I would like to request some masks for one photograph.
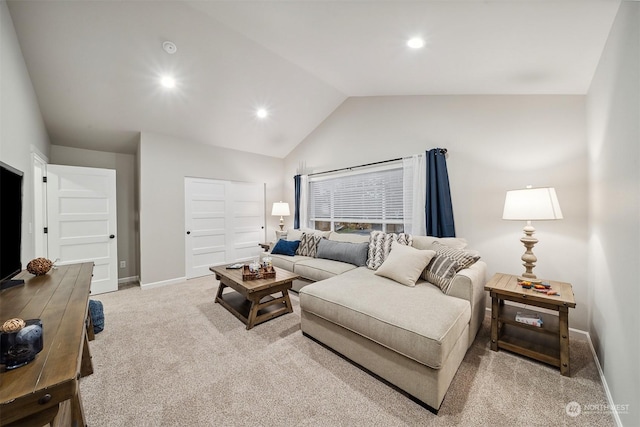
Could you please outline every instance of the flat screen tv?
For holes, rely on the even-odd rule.
[[[23,187],[23,173],[20,171],[4,163],[0,162],[0,289],[24,283],[20,280],[10,280],[22,270],[21,255],[21,242]]]

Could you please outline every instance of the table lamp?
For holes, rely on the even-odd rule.
[[[289,216],[290,212],[288,203],[282,201],[273,203],[272,212],[272,216],[280,216],[280,224],[279,222],[280,231],[284,231],[284,221],[283,216]]]
[[[504,207],[502,219],[507,220],[513,220],[528,221],[523,229],[525,235],[519,240],[525,245],[525,252],[521,258],[526,271],[517,279],[533,282],[540,282],[533,272],[537,259],[531,250],[538,241],[533,235],[536,229],[531,225],[531,221],[544,220],[554,220],[563,218],[560,206],[554,188],[534,188],[528,186],[524,189],[507,191]]]

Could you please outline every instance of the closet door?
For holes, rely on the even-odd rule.
[[[264,196],[264,184],[246,183],[196,178],[185,178],[185,252],[186,278],[193,278],[211,274],[208,267],[252,259],[260,254],[258,244],[264,237],[265,213]]]
[[[230,231],[229,240],[232,246],[232,253],[230,259],[237,261],[246,261],[260,255],[260,249],[258,243],[263,242],[265,233],[265,208],[264,185],[262,184],[235,182],[231,182],[230,205]]]

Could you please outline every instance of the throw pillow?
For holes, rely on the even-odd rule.
[[[463,250],[460,250],[446,246],[435,241],[430,248],[436,251],[436,256],[432,259],[427,267],[423,276],[426,280],[440,288],[444,293],[448,293],[452,280],[458,271],[470,266],[480,259],[480,256],[469,253]]]
[[[388,256],[381,266],[373,274],[385,277],[407,286],[413,287],[425,268],[436,254],[434,250],[421,250],[408,246],[400,244],[394,241],[392,244],[391,250]]]
[[[300,243],[300,240],[293,241],[289,241],[280,239],[276,244],[271,253],[274,254],[279,254],[283,255],[292,256],[296,255],[296,251]]]
[[[300,240],[300,244],[296,252],[297,255],[313,257],[317,257],[317,247],[318,243],[322,238],[321,236],[309,233],[303,233]]]
[[[324,239],[322,239],[318,242],[317,249],[317,258],[321,258],[344,262],[358,266],[365,266],[367,261],[368,243],[361,243],[341,242]]]
[[[393,241],[397,242],[404,245],[411,246],[413,241],[411,234],[402,233],[398,234],[392,233],[385,233],[381,231],[372,231],[370,235],[368,251],[367,268],[375,270],[380,267],[387,257],[391,250],[391,245]]]

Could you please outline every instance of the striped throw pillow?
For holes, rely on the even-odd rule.
[[[392,242],[396,241],[397,243],[408,246],[412,245],[413,240],[411,235],[406,233],[401,233],[397,234],[393,233],[385,233],[381,231],[372,231],[370,235],[367,262],[367,266],[369,269],[376,270],[381,266],[388,256],[391,250]]]
[[[436,255],[429,263],[423,274],[423,278],[429,282],[439,287],[444,293],[448,292],[453,279],[457,272],[472,265],[481,258],[477,255],[443,245],[435,241],[431,246],[431,249],[436,251]]]

